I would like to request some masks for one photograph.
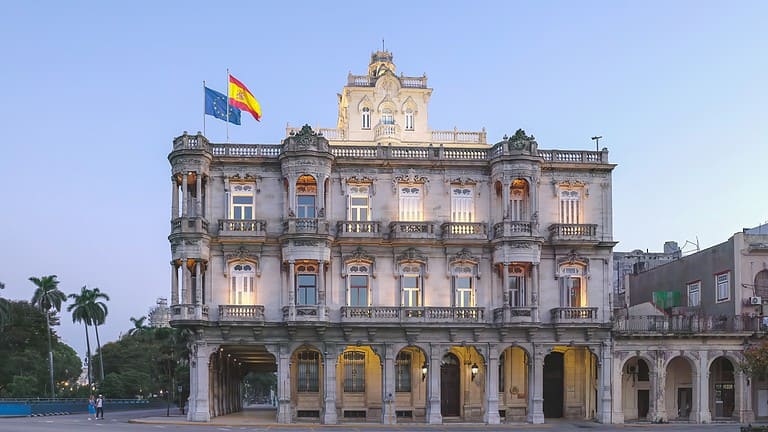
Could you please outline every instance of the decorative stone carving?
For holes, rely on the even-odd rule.
[[[412,247],[407,249],[400,254],[395,256],[395,262],[420,262],[426,264],[428,261],[428,257],[422,254],[418,249]]]
[[[455,178],[450,180],[449,183],[453,185],[465,186],[478,184],[480,180],[476,180],[470,177],[457,177]]]
[[[255,266],[255,271],[257,276],[261,277],[260,262],[260,253],[254,253],[244,246],[240,246],[236,251],[226,252],[225,250],[225,262],[229,263],[230,261],[241,260],[247,260],[253,262]],[[228,277],[228,272],[229,266],[225,264],[224,274]]]
[[[329,152],[329,145],[327,139],[324,138],[321,133],[314,132],[308,124],[305,124],[300,131],[294,134],[293,132],[283,142],[284,152],[295,151],[304,151],[308,150],[312,151],[325,152]]]
[[[359,247],[351,253],[347,255],[342,255],[342,261],[344,264],[341,269],[341,273],[342,277],[347,277],[347,264],[355,262],[365,262],[370,264],[371,268],[371,275],[374,279],[376,277],[375,260],[375,256],[366,253],[362,247]]]
[[[392,180],[393,186],[393,192],[397,192],[398,185],[402,183],[411,184],[424,184],[426,190],[428,186],[429,180],[427,176],[418,175],[413,168],[409,169],[407,174],[395,175]]]
[[[589,265],[589,258],[588,258],[577,253],[575,249],[572,249],[569,254],[563,257],[558,258],[557,262],[558,266],[565,264],[580,264],[586,267]]]
[[[504,134],[503,140],[499,144],[506,146],[510,151],[532,153],[536,151],[537,147],[537,143],[533,135],[528,136],[523,129],[518,129],[513,136],[509,137]]]
[[[454,255],[450,256],[448,260],[449,264],[453,264],[457,262],[467,262],[475,264],[475,265],[479,263],[480,259],[479,257],[472,255],[471,251],[467,248],[463,248],[458,252]]]
[[[293,245],[299,247],[299,246],[310,247],[316,247],[320,245],[320,242],[315,240],[293,240]]]

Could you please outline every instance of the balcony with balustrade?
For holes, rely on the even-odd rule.
[[[328,322],[328,316],[326,313],[324,305],[289,305],[282,308],[284,322]]]
[[[199,217],[178,217],[171,220],[171,234],[184,233],[207,233],[209,228],[209,223],[206,219]]]
[[[662,336],[666,335],[673,336],[699,334],[737,334],[750,335],[754,333],[764,331],[761,327],[760,318],[741,315],[735,316],[719,315],[715,316],[701,315],[659,315],[655,316],[638,316],[620,317],[614,323],[613,328],[614,334],[626,336]]]
[[[170,321],[172,322],[187,321],[209,321],[209,305],[185,304],[177,304],[175,305],[171,305],[170,310],[171,308]]]
[[[402,134],[401,128],[399,125],[392,123],[380,123],[373,127],[374,137],[374,141],[400,141]]]
[[[218,318],[219,322],[233,322],[256,323],[263,323],[265,320],[263,305],[219,305],[218,310]]]
[[[511,324],[530,323],[534,322],[534,311],[536,308],[532,306],[520,306],[516,307],[510,306],[505,306],[501,308],[497,308],[493,310],[493,320],[494,324]]]
[[[487,240],[487,224],[484,222],[448,222],[441,225],[442,236],[444,240]]]
[[[485,309],[481,307],[401,307],[393,306],[359,307],[345,306],[340,309],[342,323],[399,323],[404,324],[408,323],[443,324],[470,323],[485,323]]]
[[[325,219],[309,218],[299,218],[291,217],[283,221],[284,233],[287,234],[322,234],[327,235],[329,231],[329,224]]]
[[[350,221],[347,220],[343,221],[338,221],[336,227],[336,239],[347,238],[382,238],[381,226],[381,222],[377,221]]]
[[[597,224],[551,224],[549,228],[550,241],[554,243],[579,244],[596,244],[600,241],[597,236]]]
[[[438,234],[435,229],[435,223],[430,221],[424,222],[420,222],[414,221],[410,222],[402,221],[394,221],[389,224],[389,233],[390,239],[436,239]]]
[[[493,227],[493,240],[529,238],[535,235],[532,222],[526,221],[518,221],[507,220],[497,223]]]
[[[551,309],[551,321],[556,324],[598,324],[598,307],[559,307]]]
[[[234,237],[257,238],[264,238],[266,235],[266,221],[262,220],[223,219],[218,222],[219,233],[217,234],[221,237]]]

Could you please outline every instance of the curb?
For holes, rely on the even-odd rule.
[[[51,413],[46,413],[30,414],[29,417],[37,417],[52,416],[65,415],[69,415],[72,413],[68,412],[49,412]]]

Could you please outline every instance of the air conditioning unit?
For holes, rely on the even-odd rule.
[[[762,300],[761,297],[753,296],[754,297],[749,297],[749,304],[752,305],[758,305],[762,304]]]

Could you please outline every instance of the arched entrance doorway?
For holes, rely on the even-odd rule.
[[[499,357],[499,370],[498,374],[499,378],[498,386],[499,394],[499,412],[501,417],[508,422],[522,422],[526,421],[528,409],[528,370],[529,364],[527,352],[519,347],[511,347],[503,350]]]
[[[671,360],[667,366],[666,371],[665,396],[665,410],[669,418],[681,420],[689,420],[693,405],[693,393],[692,364],[688,359],[678,356]]]
[[[735,393],[734,366],[726,357],[719,357],[710,365],[709,378],[710,410],[714,419],[727,419],[732,417],[735,405]]]
[[[622,399],[624,419],[629,421],[647,419],[650,409],[650,373],[648,363],[639,357],[633,357],[626,361],[622,370]]]
[[[428,364],[426,354],[418,347],[406,347],[397,353],[395,360],[395,396],[394,403],[397,422],[424,421],[426,416],[427,384]]]
[[[441,415],[444,417],[460,417],[460,364],[458,359],[453,353],[448,353],[443,358],[441,364],[441,378],[440,382],[441,394]]]
[[[564,355],[560,352],[553,352],[545,356],[543,370],[543,412],[545,418],[559,418],[563,417],[563,406],[564,400],[563,395],[564,379]]]

